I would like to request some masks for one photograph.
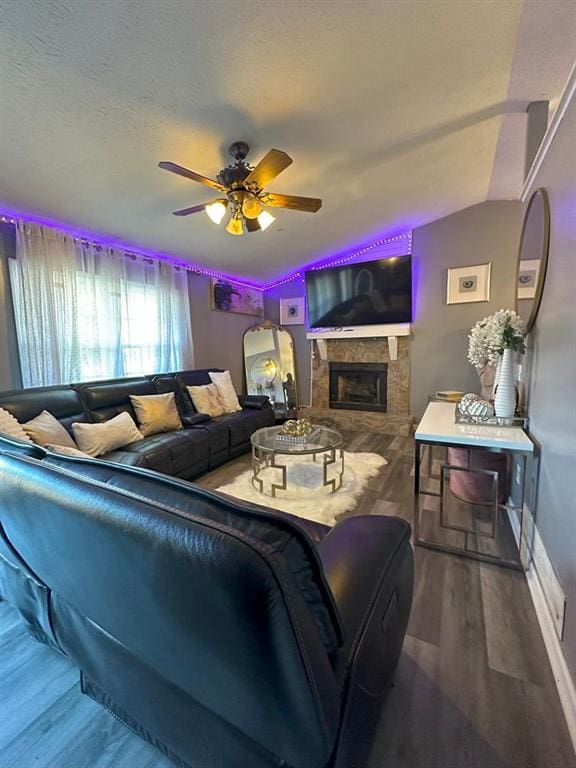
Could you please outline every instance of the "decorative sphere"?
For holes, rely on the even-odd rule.
[[[479,399],[475,401],[472,401],[468,407],[468,415],[475,421],[481,421],[494,415],[494,409],[491,403],[484,400]]]
[[[312,431],[312,427],[308,419],[304,418],[296,420],[287,420],[282,427],[282,434],[292,437],[307,437]]]
[[[286,435],[296,436],[297,423],[296,420],[287,420],[282,427],[282,433]]]
[[[480,400],[480,396],[474,393],[468,393],[463,396],[458,405],[459,412],[463,415],[469,415],[469,409],[472,404]]]

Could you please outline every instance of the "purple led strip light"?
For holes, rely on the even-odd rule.
[[[411,252],[412,238],[412,232],[410,231],[399,235],[383,237],[368,244],[362,248],[353,252],[338,256],[338,255],[326,258],[320,261],[314,262],[287,276],[264,286],[264,290],[268,290],[288,283],[300,278],[303,279],[305,270],[320,270],[329,267],[335,266],[356,260],[360,260],[368,253],[381,245],[395,241],[405,240],[407,244],[408,252]]]
[[[229,274],[208,269],[202,266],[182,261],[173,255],[143,250],[117,240],[104,236],[81,231],[57,221],[14,211],[0,211],[0,221],[15,224],[18,220],[34,223],[64,231],[76,239],[94,244],[113,247],[125,253],[168,262],[183,269],[217,279],[224,279],[235,284],[254,289],[265,291],[288,283],[294,280],[303,278],[305,270],[315,270],[350,262],[361,258],[366,254],[381,245],[395,241],[406,240],[408,248],[411,251],[411,231],[402,234],[380,238],[353,252],[341,256],[335,255],[310,264],[280,279],[267,284],[254,282]]]
[[[149,251],[134,247],[120,241],[104,236],[81,231],[56,221],[4,209],[0,214],[0,222],[15,224],[19,221],[38,224],[63,231],[78,240],[88,243],[116,248],[124,253],[166,262],[183,269],[217,279],[224,279],[234,284],[254,289],[265,290],[261,284],[231,275],[206,268],[202,266],[182,261],[172,255]]]

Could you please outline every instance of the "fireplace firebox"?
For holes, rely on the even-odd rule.
[[[329,408],[383,412],[387,411],[387,364],[371,363],[351,363],[329,362]]]

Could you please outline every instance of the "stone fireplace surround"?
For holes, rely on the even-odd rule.
[[[366,429],[390,434],[409,435],[413,430],[413,420],[409,413],[410,403],[410,358],[411,338],[408,336],[398,337],[397,358],[391,361],[390,357],[387,338],[343,339],[327,339],[325,359],[321,356],[317,341],[313,341],[312,384],[312,404],[310,408],[302,408],[299,414],[319,423],[356,431]],[[387,395],[386,412],[375,412],[360,410],[351,410],[330,408],[330,388],[329,365],[331,363],[374,363],[387,365]]]

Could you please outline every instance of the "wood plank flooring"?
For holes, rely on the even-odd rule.
[[[382,713],[379,731],[369,765],[353,768],[576,768],[576,763],[524,575],[520,573],[421,548],[415,548],[416,575],[414,603],[401,661]],[[170,768],[173,764],[79,691],[77,671],[66,658],[26,636],[12,608],[0,602],[0,768]],[[349,433],[345,436],[347,450],[380,452],[390,463],[372,480],[352,514],[392,514],[412,521],[413,445],[411,438]],[[199,485],[215,489],[251,466],[246,455],[202,478]]]

